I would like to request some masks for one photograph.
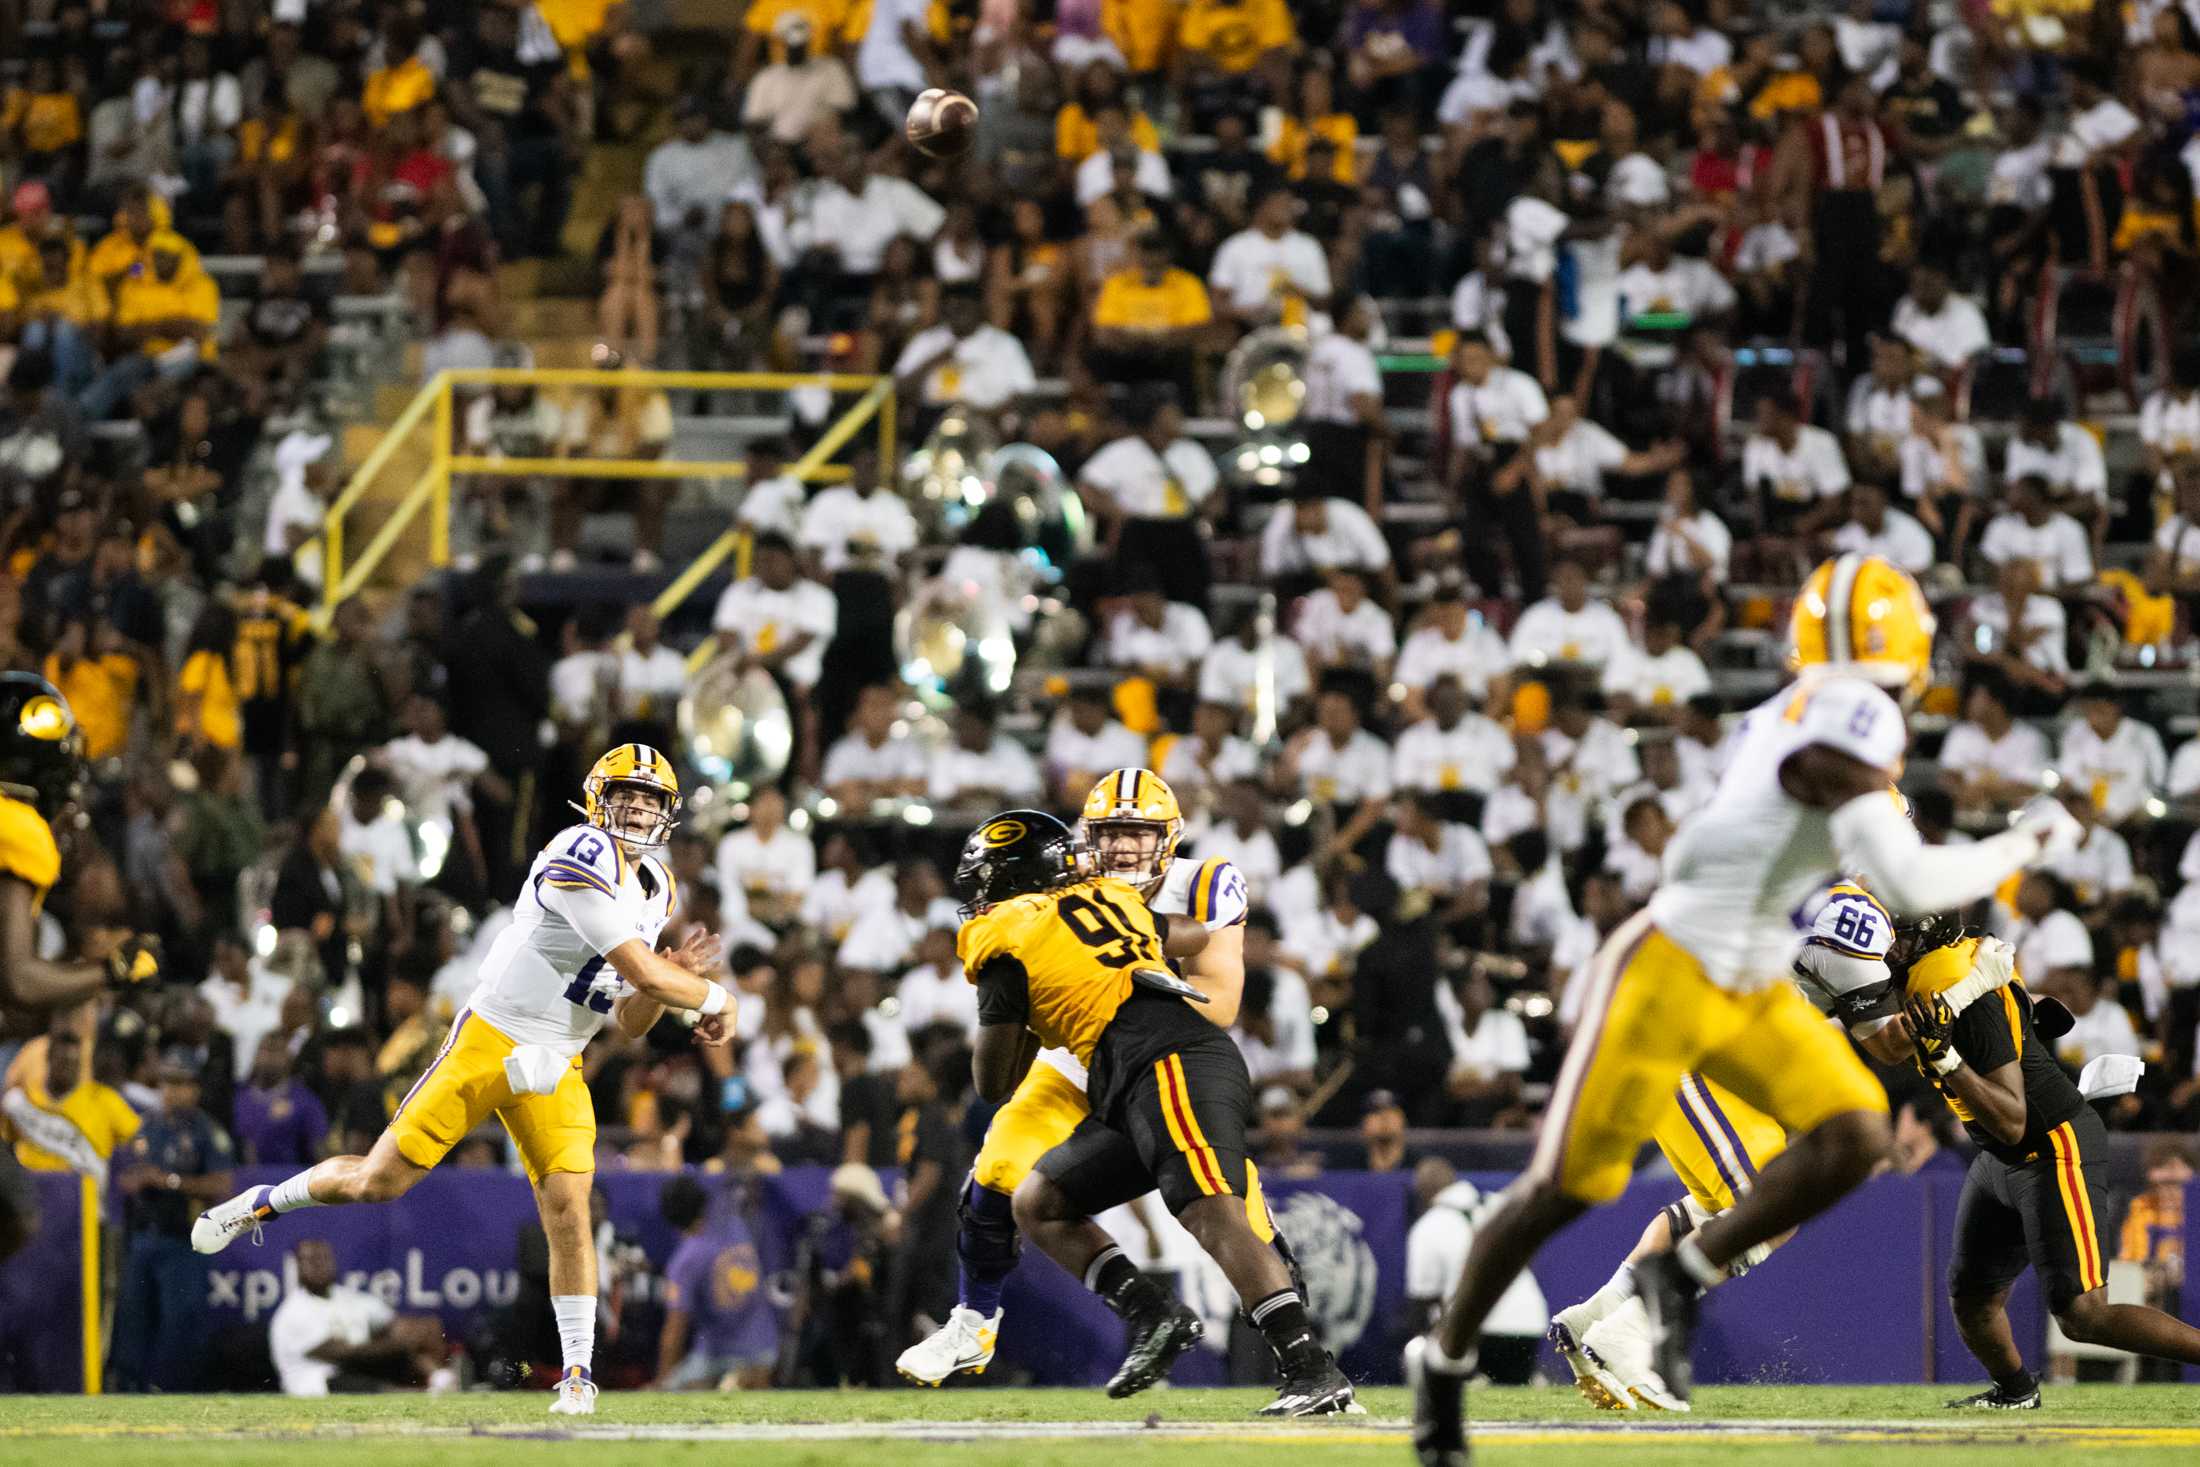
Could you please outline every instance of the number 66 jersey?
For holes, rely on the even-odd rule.
[[[1660,884],[1648,907],[1655,926],[1697,959],[1710,981],[1731,992],[1750,993],[1788,978],[1814,898],[1841,863],[1832,837],[1832,811],[1808,807],[1785,791],[1780,770],[1790,756],[1811,745],[1825,745],[1886,773],[1890,787],[1901,769],[1908,738],[1902,710],[1886,691],[1859,676],[1806,670],[1802,678],[1747,714],[1730,737],[1728,762],[1710,801],[1685,819],[1666,850]]]
[[[543,1045],[576,1056],[605,1022],[616,999],[634,991],[606,962],[608,952],[636,937],[654,948],[676,901],[675,884],[666,867],[653,856],[634,857],[601,829],[581,824],[559,833],[535,859],[514,909],[514,920],[493,942],[468,1008],[516,1043]]]

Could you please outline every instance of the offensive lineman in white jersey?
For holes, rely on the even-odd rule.
[[[1808,900],[1839,872],[1854,873],[1894,913],[1947,911],[1989,894],[2009,875],[2075,848],[2081,830],[2052,800],[2027,808],[2008,831],[1966,847],[1926,847],[1890,792],[1908,746],[1904,711],[1888,689],[1913,699],[1929,676],[1933,619],[1913,579],[1882,559],[1849,553],[1820,565],[1798,595],[1790,630],[1797,680],[1744,718],[1712,800],[1681,824],[1647,910],[1620,927],[1600,950],[1530,1167],[1475,1239],[1461,1282],[1434,1331],[1409,1343],[1405,1363],[1415,1402],[1414,1447],[1423,1467],[1457,1467],[1466,1460],[1464,1388],[1483,1317],[1548,1236],[1592,1206],[1616,1199],[1682,1075],[1701,1072],[1778,1122],[1792,1139],[1734,1205],[1634,1271],[1652,1329],[1655,1368],[1674,1398],[1685,1403],[1692,1389],[1689,1353],[1700,1294],[1747,1252],[1823,1211],[1869,1175],[1891,1142],[1884,1089],[1790,981]]]
[[[936,1386],[958,1372],[983,1373],[994,1355],[1002,1314],[999,1296],[1021,1248],[1010,1198],[1041,1156],[1066,1139],[1088,1113],[1085,1067],[1066,1049],[1042,1049],[1019,1088],[992,1119],[960,1201],[957,1249],[961,1263],[957,1305],[941,1327],[900,1354],[896,1371],[913,1382]],[[1109,773],[1092,788],[1083,807],[1082,832],[1094,849],[1101,872],[1137,886],[1153,912],[1170,917],[1164,951],[1183,962],[1186,978],[1209,997],[1199,1011],[1222,1028],[1234,1023],[1243,989],[1243,926],[1248,910],[1248,887],[1239,869],[1222,857],[1181,863],[1172,859],[1182,830],[1181,809],[1170,787],[1152,770],[1125,768]]]
[[[657,855],[678,821],[678,780],[663,755],[645,745],[625,743],[600,757],[583,783],[585,824],[564,829],[538,856],[514,905],[513,923],[493,942],[474,992],[442,1046],[367,1155],[331,1157],[273,1187],[257,1186],[209,1210],[194,1222],[192,1244],[199,1253],[216,1254],[243,1233],[259,1242],[264,1221],[299,1208],[392,1200],[404,1194],[492,1112],[509,1132],[533,1185],[550,1252],[550,1289],[563,1352],[563,1375],[550,1410],[557,1414],[593,1414],[596,1391],[590,1372],[597,1301],[596,1255],[589,1214],[596,1125],[579,1055],[608,1018],[630,1037],[644,1034],[668,1008],[694,1013],[697,1041],[722,1046],[733,1038],[729,991],[705,976],[718,970],[717,940],[699,933],[676,951],[660,954],[654,946],[677,901],[673,877]]]

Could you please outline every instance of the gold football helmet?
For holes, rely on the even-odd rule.
[[[630,743],[616,746],[597,760],[582,783],[583,803],[577,807],[589,824],[600,828],[630,848],[649,850],[664,847],[677,823],[682,800],[676,773],[664,755],[646,744]],[[659,797],[660,803],[647,826],[638,831],[613,824],[612,797],[621,789],[640,791]]]
[[[1090,791],[1083,806],[1080,831],[1094,853],[1102,873],[1144,888],[1160,881],[1166,873],[1181,836],[1183,823],[1181,808],[1172,788],[1157,774],[1144,768],[1122,768],[1105,775]],[[1150,834],[1153,838],[1150,848],[1145,839]]]
[[[1906,572],[1880,557],[1848,552],[1822,563],[1809,577],[1795,603],[1790,626],[1790,663],[1792,667],[1828,666],[1851,671],[1913,699],[1924,690],[1929,676],[1935,619],[1916,581]]]

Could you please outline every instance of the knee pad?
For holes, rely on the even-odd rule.
[[[974,1177],[967,1180],[958,1201],[957,1253],[964,1268],[971,1278],[989,1282],[1004,1278],[1016,1268],[1022,1239],[1015,1223],[1010,1195],[980,1185]]]

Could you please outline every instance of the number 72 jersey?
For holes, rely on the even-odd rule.
[[[577,1055],[604,1023],[616,999],[634,991],[608,966],[607,953],[635,938],[654,948],[676,901],[675,884],[668,870],[653,857],[633,857],[601,829],[584,825],[569,828],[549,842],[534,862],[514,907],[513,921],[492,944],[468,1007],[514,1042],[548,1046]]]
[[[1160,928],[1135,887],[1105,876],[1056,890],[1020,896],[992,906],[960,927],[956,946],[967,976],[978,988],[981,1023],[1024,1022],[1047,1048],[1067,1051],[1080,1066],[1089,1066],[1094,1048],[1130,992],[1135,967],[1166,967]]]

